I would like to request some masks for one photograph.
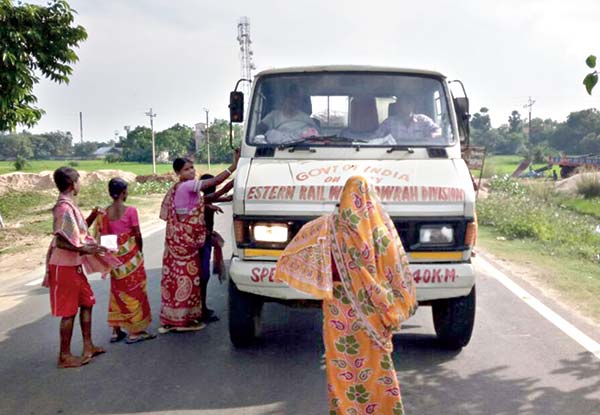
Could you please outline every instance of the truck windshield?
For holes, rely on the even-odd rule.
[[[269,145],[278,146],[299,143],[323,146],[343,146],[357,144],[364,146],[446,146],[455,142],[449,115],[446,92],[442,79],[420,75],[400,73],[396,74],[367,72],[317,72],[294,74],[274,74],[260,77],[255,87],[247,131],[247,143],[251,145]]]

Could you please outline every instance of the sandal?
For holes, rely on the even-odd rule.
[[[80,357],[76,356],[69,356],[68,358],[64,359],[59,358],[58,364],[58,368],[60,369],[71,368],[77,368],[87,364],[91,361],[91,358]]]
[[[204,329],[207,325],[203,323],[198,323],[200,324],[194,324],[189,326],[175,327],[174,330],[178,332],[182,332],[197,331]]]
[[[118,331],[117,333],[113,333],[110,338],[110,343],[114,343],[119,342],[124,339],[127,335],[124,331]]]
[[[91,352],[84,352],[83,356],[84,360],[88,359],[88,363],[93,357],[99,356],[98,355],[106,353],[105,349],[101,347],[93,346]]]
[[[146,332],[144,332],[140,334],[135,336],[136,337],[130,337],[132,336],[127,337],[126,342],[127,344],[131,344],[140,342],[153,339],[157,337],[155,336],[157,335]]]
[[[170,331],[174,330],[174,327],[169,325],[163,325],[165,326],[160,326],[158,329],[158,333],[163,334],[169,333]]]

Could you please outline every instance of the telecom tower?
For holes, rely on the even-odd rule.
[[[240,46],[240,60],[241,78],[252,80],[252,71],[256,68],[253,62],[253,51],[251,50],[250,25],[248,17],[245,16],[240,18],[237,26],[238,32],[237,40]],[[244,82],[240,85],[247,99],[250,91],[250,83]]]

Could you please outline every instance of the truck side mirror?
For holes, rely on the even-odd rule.
[[[230,113],[230,121],[236,123],[242,122],[244,118],[244,93],[237,91],[232,91],[230,94],[230,101],[229,105]]]
[[[461,132],[464,139],[464,143],[468,145],[470,133],[470,118],[471,116],[469,112],[469,101],[467,97],[457,97],[453,98],[454,106],[457,117],[457,120],[460,132]]]

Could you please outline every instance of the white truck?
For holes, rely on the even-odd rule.
[[[273,279],[278,256],[304,223],[334,210],[346,180],[353,175],[362,175],[373,185],[396,226],[410,261],[420,306],[431,305],[436,333],[442,344],[449,348],[460,349],[470,341],[475,316],[475,276],[470,257],[476,234],[475,193],[470,173],[461,155],[461,146],[468,146],[469,124],[467,96],[453,97],[445,76],[433,71],[363,66],[317,66],[267,70],[254,77],[247,115],[243,109],[243,95],[235,90],[230,96],[231,122],[245,121],[240,160],[234,189],[233,212],[233,233],[235,242],[229,272],[229,332],[232,343],[237,346],[247,345],[259,334],[262,305],[268,301],[304,306],[315,305],[315,299]]]

